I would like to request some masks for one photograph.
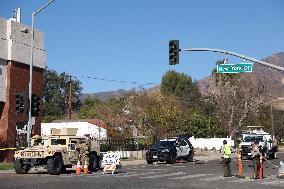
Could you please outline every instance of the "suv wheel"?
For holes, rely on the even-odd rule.
[[[62,173],[64,165],[63,167],[63,161],[61,157],[57,156],[54,157],[49,159],[48,158],[47,165],[47,170],[50,175],[60,175],[58,174]]]
[[[176,158],[172,156],[171,155],[170,160],[166,161],[167,164],[174,164],[176,160]]]
[[[153,161],[148,160],[147,163],[148,164],[153,164]]]
[[[193,162],[193,155],[190,151],[187,157],[187,162]]]
[[[29,171],[30,167],[29,165],[23,164],[22,160],[20,159],[16,159],[15,161],[15,165],[14,169],[15,167],[15,172],[18,174],[25,174]]]

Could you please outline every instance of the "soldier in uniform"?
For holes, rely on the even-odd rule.
[[[231,151],[231,147],[228,145],[226,139],[225,141],[224,139],[223,144],[221,151],[222,157],[222,161],[224,169],[224,177],[229,177],[233,176],[231,174],[230,161],[231,161],[230,157]]]
[[[256,141],[255,141],[251,151],[253,162],[253,173],[254,171],[253,177],[254,179],[258,179],[259,178],[259,174],[260,158],[261,154],[259,150],[259,143]]]

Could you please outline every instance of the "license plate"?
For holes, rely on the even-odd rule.
[[[251,153],[248,153],[248,155],[251,155]]]
[[[153,158],[157,159],[158,157],[157,156],[153,156]]]

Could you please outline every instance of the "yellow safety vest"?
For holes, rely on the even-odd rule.
[[[230,158],[231,150],[230,146],[227,144],[225,144],[224,147],[224,156],[222,157],[226,158]]]

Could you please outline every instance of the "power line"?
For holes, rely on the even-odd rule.
[[[84,75],[76,76],[71,74],[67,74],[75,78],[76,78],[80,79],[78,77],[90,79],[104,81],[118,83],[123,83],[128,84],[139,85],[143,86],[148,85],[156,85],[159,83],[150,82],[146,83],[142,83],[135,81],[131,81],[119,80],[111,79],[101,78],[89,76]]]

